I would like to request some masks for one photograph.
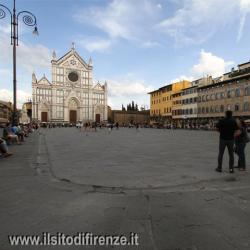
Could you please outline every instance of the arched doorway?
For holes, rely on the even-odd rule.
[[[76,124],[77,120],[77,112],[78,106],[77,102],[73,97],[71,100],[70,98],[69,105],[69,122],[73,124]]]

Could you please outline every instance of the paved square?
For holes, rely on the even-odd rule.
[[[0,249],[9,250],[16,248],[9,244],[8,235],[18,234],[25,235],[40,235],[44,232],[55,234],[59,232],[73,236],[78,232],[89,232],[100,235],[129,235],[131,231],[139,234],[139,247],[128,246],[112,248],[116,249],[165,250],[187,249],[202,250],[221,249],[232,250],[236,249],[248,250],[250,246],[249,226],[250,210],[250,184],[248,171],[244,173],[237,172],[231,176],[227,171],[228,157],[225,157],[224,166],[225,172],[220,174],[215,172],[218,143],[218,132],[200,131],[142,129],[138,132],[134,129],[126,129],[114,130],[110,135],[106,129],[96,132],[89,132],[87,136],[75,128],[58,128],[54,129],[41,129],[30,136],[22,146],[10,146],[15,155],[7,159],[1,159],[0,174],[1,178],[0,187],[0,220],[1,224]],[[63,246],[63,249],[109,249],[112,247],[91,246]],[[51,250],[52,246],[30,246],[26,249]],[[61,245],[53,248],[62,249]]]
[[[219,134],[215,131],[166,130],[156,129],[142,129],[138,130],[126,128],[114,129],[110,134],[107,129],[103,129],[93,132],[81,132],[75,128],[63,128],[59,129],[42,129],[48,149],[51,166],[56,176],[61,179],[68,179],[74,183],[77,183],[110,187],[141,188],[161,187],[197,182],[201,180],[219,179],[222,176],[214,171],[217,165],[218,141]],[[228,173],[228,154],[225,150],[224,163],[224,170]],[[250,159],[248,154],[247,163]]]

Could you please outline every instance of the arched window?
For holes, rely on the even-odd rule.
[[[205,99],[205,95],[202,96],[202,100],[204,103]]]
[[[227,98],[231,98],[231,90],[228,90],[227,93]]]
[[[206,95],[206,101],[209,101],[210,99],[209,95]]]
[[[222,100],[225,96],[225,93],[223,92],[221,92],[221,98]]]
[[[220,94],[218,93],[215,94],[215,99],[219,99],[220,98]]]

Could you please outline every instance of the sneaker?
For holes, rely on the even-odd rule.
[[[229,173],[234,173],[234,169],[232,168],[230,168],[229,171]]]
[[[214,170],[217,172],[222,172],[222,169],[218,167]]]

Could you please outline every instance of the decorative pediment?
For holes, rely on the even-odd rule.
[[[70,51],[56,61],[54,62],[59,66],[65,66],[75,68],[83,68],[83,67],[88,70],[92,68],[92,67],[87,64],[74,49],[71,49]]]
[[[103,91],[104,90],[104,86],[102,86],[99,82],[92,88],[95,90],[102,90]]]
[[[51,85],[50,81],[47,79],[45,75],[37,82],[37,84],[46,85]]]

